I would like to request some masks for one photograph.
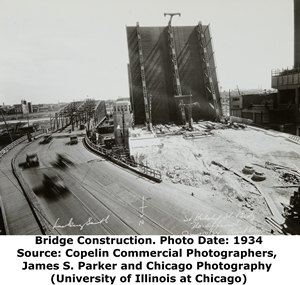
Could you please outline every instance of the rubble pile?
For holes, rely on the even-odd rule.
[[[216,122],[204,122],[200,121],[198,122],[193,124],[193,129],[191,129],[187,126],[178,126],[174,124],[161,124],[154,126],[153,127],[153,132],[158,135],[183,135],[189,137],[195,135],[193,136],[206,135],[212,135],[212,130],[233,129],[238,130],[247,128],[244,124],[227,122],[218,123]]]
[[[300,183],[300,173],[296,170],[292,168],[286,166],[273,163],[269,162],[266,162],[265,165],[266,168],[274,171],[280,174],[279,177],[279,178],[285,182],[290,184],[299,185]]]
[[[281,173],[279,177],[287,183],[292,184],[299,185],[300,183],[300,176],[294,174],[292,173],[285,172]]]
[[[163,176],[164,176],[173,183],[176,184],[182,184],[188,186],[195,187],[199,187],[202,185],[210,183],[210,173],[206,171],[194,170],[190,170],[187,168],[183,168],[179,166],[175,166],[172,170],[169,169],[164,171]]]
[[[185,130],[179,126],[169,124],[153,126],[153,131],[158,134],[165,134],[165,136],[160,136],[156,137],[156,143],[151,142],[145,140],[145,145],[140,145],[135,147],[134,155],[135,161],[161,171],[163,180],[169,181],[175,184],[196,188],[200,191],[205,191],[216,196],[216,192],[220,193],[228,202],[238,202],[247,208],[252,209],[255,202],[250,199],[249,191],[256,191],[250,183],[245,183],[233,173],[222,168],[211,160],[211,155],[206,148],[197,149],[197,138],[202,136],[208,139],[210,134],[213,141],[214,139],[214,131],[228,127],[224,124],[212,122],[201,122],[194,125],[194,130],[191,132]],[[186,139],[191,137],[191,141]]]
[[[141,132],[141,136],[131,139],[131,151],[137,161],[161,171],[163,180],[167,183],[173,183],[174,188],[183,190],[189,195],[218,207],[227,211],[238,212],[247,215],[253,214],[252,223],[260,227],[265,227],[265,217],[270,214],[270,207],[268,203],[272,200],[279,211],[283,210],[281,203],[287,203],[291,194],[290,185],[300,184],[300,173],[296,170],[300,168],[300,145],[292,144],[284,137],[280,137],[277,133],[268,132],[254,128],[245,128],[243,124],[225,122],[221,123],[201,121],[193,124],[193,130],[170,124],[154,126],[152,132]],[[279,185],[287,188],[273,188],[280,181]]]

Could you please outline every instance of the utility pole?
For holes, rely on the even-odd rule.
[[[237,90],[240,97],[241,95],[238,85],[237,84]]]
[[[29,109],[27,115],[28,126],[27,135],[29,143],[31,140],[31,135],[30,130],[29,126],[30,128],[29,121]]]
[[[231,91],[229,88],[229,100],[228,104],[229,108],[228,106],[229,110],[229,116],[233,115],[231,113]]]
[[[125,150],[125,115],[123,107],[122,108],[122,121],[123,135],[123,146]]]
[[[74,131],[74,114],[72,111],[71,118],[71,130]]]
[[[52,131],[52,126],[51,113],[50,114],[50,131]]]
[[[57,129],[59,129],[60,125],[59,124],[59,120],[58,113],[55,113],[55,118]]]
[[[188,107],[189,121],[188,120],[189,126],[190,127],[188,128],[193,129],[192,122],[192,98],[191,100],[192,96],[191,94],[190,96],[190,101]]]
[[[296,135],[299,136],[300,134],[299,119],[299,109],[300,101],[299,103],[300,99],[300,88],[296,88],[295,102],[296,104]]]
[[[11,136],[10,132],[7,125],[6,120],[4,116],[3,111],[4,110],[0,109],[1,110],[1,114],[4,122],[5,124],[6,129],[10,138],[11,142],[13,142],[13,140]]]

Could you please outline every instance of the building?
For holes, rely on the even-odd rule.
[[[36,112],[49,112],[51,110],[50,105],[46,104],[36,104],[38,105],[34,105],[36,106],[38,111]]]
[[[28,105],[28,109],[29,113],[33,113],[33,109],[32,104],[33,103],[29,102],[26,104]]]
[[[231,116],[242,117],[243,101],[243,96],[237,94],[229,97],[230,105],[230,114]]]
[[[23,114],[22,104],[14,104],[12,109],[11,110],[11,114]]]
[[[32,109],[33,113],[38,113],[39,111],[39,107],[36,105],[32,105]]]
[[[286,126],[283,127],[283,130],[287,129],[290,132],[300,135],[299,116],[300,87],[300,0],[294,0],[294,66],[292,69],[278,70],[272,71],[272,87],[278,90],[277,105],[278,105],[277,114],[279,120],[284,121]]]
[[[127,27],[127,38],[129,53],[129,62],[128,69],[130,93],[130,101],[132,106],[134,122],[136,124],[156,124],[174,122],[174,123],[183,124],[189,119],[188,105],[192,103],[192,117],[194,121],[201,119],[214,119],[221,115],[220,98],[211,37],[209,26],[200,24],[193,26],[171,26],[171,20],[167,26],[161,27],[140,27],[138,23],[134,26]]]
[[[276,127],[276,123],[272,115],[274,114],[274,109],[277,93],[271,93],[267,94],[250,94],[241,96],[242,98],[242,118],[248,119],[252,120],[255,125],[264,126],[276,129],[280,129],[280,127]]]
[[[123,100],[119,101],[119,100],[116,101],[114,107],[114,111],[113,115],[114,121],[114,132],[116,145],[128,147],[128,143],[129,129],[131,126],[132,122],[131,109],[131,105],[129,99],[125,100],[127,101]]]
[[[281,130],[283,122],[280,122],[277,117],[277,92],[271,92],[266,90],[262,92],[257,91],[254,93],[245,91],[240,93],[240,92],[231,91],[230,98],[230,116],[238,117],[251,120],[253,124],[261,126],[269,127],[277,130]]]
[[[28,105],[26,100],[21,100],[22,110],[22,114],[28,114],[29,112],[29,110]]]
[[[15,104],[11,106],[5,106],[5,108],[4,109],[7,114],[25,114],[32,113],[32,111],[33,111],[31,102],[27,102],[26,100],[21,100],[21,104]]]

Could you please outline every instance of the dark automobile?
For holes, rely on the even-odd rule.
[[[38,166],[39,164],[39,160],[37,154],[33,153],[35,154],[27,154],[26,157],[26,163],[28,167],[34,166]]]
[[[72,166],[73,164],[73,162],[65,156],[66,155],[60,154],[58,152],[56,161],[54,165],[57,167],[64,168],[68,166]]]
[[[60,176],[56,175],[53,175],[49,176],[45,174],[43,176],[43,185],[48,189],[53,190],[59,193],[59,192],[66,191],[67,189],[63,181]]]
[[[48,135],[44,135],[43,140],[42,139],[41,144],[45,144],[49,143],[52,139],[52,134],[46,134]]]
[[[78,139],[76,135],[72,135],[71,137],[70,135],[70,144],[77,144],[78,143]]]

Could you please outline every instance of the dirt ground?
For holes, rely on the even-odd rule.
[[[276,188],[280,186],[294,185],[291,181],[285,182],[282,176],[286,169],[274,167],[278,165],[291,168],[297,171],[300,167],[300,145],[288,140],[288,135],[250,127],[233,129],[220,127],[216,124],[211,128],[210,122],[202,122],[195,125],[194,132],[182,132],[178,126],[158,126],[152,134],[144,129],[136,129],[131,132],[130,145],[130,151],[137,161],[161,171],[163,179],[174,184],[184,191],[188,191],[200,199],[205,199],[209,203],[230,209],[236,213],[252,217],[252,222],[259,228],[266,228],[265,216],[271,216],[280,223],[285,222],[282,216],[283,210],[282,203],[289,204],[290,195],[297,189],[292,187],[284,188]],[[245,166],[252,166],[255,171],[262,172],[267,178],[263,181],[252,181],[251,176],[241,172]]]

